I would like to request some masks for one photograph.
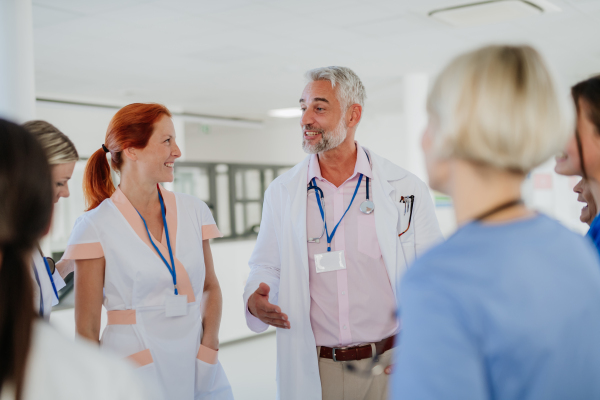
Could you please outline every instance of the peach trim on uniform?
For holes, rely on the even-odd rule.
[[[176,252],[176,246],[177,224],[177,213],[176,198],[174,193],[169,191],[165,189],[160,185],[158,185],[162,195],[165,203],[166,215],[167,224],[169,229],[169,236],[172,250],[175,255]],[[161,242],[166,248],[167,246],[166,237],[164,227]]]
[[[160,259],[150,241],[146,229],[142,220],[133,206],[118,187],[115,192],[111,197],[111,200],[118,209],[138,236],[160,260]],[[179,294],[187,295],[188,303],[195,302],[195,296],[189,276],[185,268],[175,255],[175,237],[171,235],[171,228],[169,231],[174,258],[178,290]],[[174,215],[176,221],[176,205],[174,195],[163,188],[161,188],[165,201],[167,207],[175,212],[167,211],[167,224],[171,227],[171,220],[169,214]],[[152,239],[166,260],[170,260],[170,258],[167,246],[153,237]],[[174,196],[170,199],[169,193]],[[174,231],[176,231],[176,222],[175,227]]]
[[[108,322],[107,320],[107,325],[132,325],[136,324],[136,310],[113,310],[107,312]]]
[[[133,354],[125,358],[130,361],[131,361],[136,364],[140,367],[153,363],[153,359],[151,353],[149,349],[147,349]]]
[[[88,243],[68,245],[66,249],[62,258],[64,259],[79,260],[90,259],[94,259],[104,257],[103,249],[100,242],[96,242],[92,243]]]
[[[218,350],[214,350],[201,344],[197,355],[197,359],[198,359],[209,364],[217,364],[218,356]]]
[[[202,239],[204,240],[222,237],[223,235],[219,230],[216,224],[212,224],[210,225],[203,225],[202,228]]]

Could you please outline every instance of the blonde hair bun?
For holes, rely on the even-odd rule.
[[[481,48],[458,56],[443,70],[436,80],[428,99],[428,107],[434,139],[434,151],[439,158],[458,158],[508,170],[527,172],[541,164],[562,149],[573,129],[573,111],[567,95],[563,96],[556,82],[539,53],[530,46],[509,46],[495,45]]]

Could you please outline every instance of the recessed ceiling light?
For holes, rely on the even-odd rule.
[[[435,10],[429,13],[429,16],[454,26],[459,27],[481,25],[507,21],[534,15],[539,15],[543,13],[544,9],[538,5],[528,1],[518,0],[492,0],[467,4]]]
[[[293,108],[288,108],[276,109],[270,110],[268,113],[269,116],[279,118],[293,118],[298,117],[302,115],[302,110],[298,107],[291,107]]]

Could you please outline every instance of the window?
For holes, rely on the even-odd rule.
[[[195,196],[206,202],[211,210],[219,228],[225,238],[241,238],[257,236],[260,224],[265,190],[274,179],[292,167],[286,166],[254,165],[215,163],[185,162],[176,162],[174,190]]]

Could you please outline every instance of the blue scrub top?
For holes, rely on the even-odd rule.
[[[594,244],[596,249],[600,255],[600,219],[598,215],[594,219],[586,236],[590,238]]]
[[[589,241],[570,231],[552,219],[540,215],[533,218],[505,224],[483,224],[475,221],[463,227],[445,242],[428,252],[408,270],[398,291],[402,326],[397,363],[392,379],[392,399],[496,399],[500,400],[537,399],[600,399],[600,266],[598,257]]]

